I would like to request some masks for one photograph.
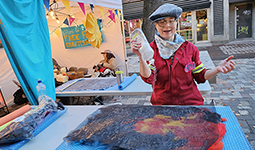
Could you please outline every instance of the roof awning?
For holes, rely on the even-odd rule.
[[[201,9],[210,8],[210,4],[211,4],[210,0],[193,0],[183,1],[169,0],[165,0],[165,3],[169,3],[174,4],[182,8],[184,12],[196,10]],[[130,20],[135,19],[142,18],[143,12],[143,1],[135,1],[137,2],[132,2],[123,4],[123,9],[124,17],[126,20]]]
[[[229,0],[229,3],[234,3],[247,2],[253,2],[251,1],[255,2],[255,0]]]

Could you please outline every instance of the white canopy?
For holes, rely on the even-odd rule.
[[[82,2],[80,3],[91,4],[101,6],[109,8],[120,9],[122,9],[122,0],[69,0],[71,1]]]
[[[56,34],[50,35],[52,50],[52,55],[58,62],[62,66],[70,67],[72,66],[89,68],[90,74],[93,70],[91,69],[95,63],[99,62],[103,57],[100,52],[106,49],[110,49],[114,54],[117,58],[120,69],[126,72],[125,59],[125,54],[123,46],[123,42],[121,30],[120,20],[116,17],[116,23],[112,22],[108,23],[110,20],[108,16],[106,15],[102,23],[105,26],[102,32],[104,41],[100,47],[100,49],[97,49],[90,46],[72,49],[67,50],[64,46],[62,37],[58,37]],[[0,85],[5,99],[8,104],[12,103],[13,99],[13,93],[19,88],[11,81],[14,80],[18,81],[14,73],[3,48],[0,48],[0,64],[1,68],[0,77]],[[91,4],[104,7],[104,12],[108,12],[107,8],[116,9],[122,9],[122,0],[70,0],[71,11],[73,15],[74,14],[76,18],[75,22],[78,24],[82,24],[82,20],[85,20],[85,16],[80,9],[76,2],[79,2],[87,4]],[[50,18],[48,20],[49,27],[49,31],[51,32],[60,25],[55,23],[56,21]],[[95,9],[94,16],[98,18],[101,14],[98,9]],[[63,20],[64,14],[58,14],[59,19]],[[89,6],[85,6],[87,11],[86,12],[87,14],[90,10]],[[65,8],[61,0],[59,7]],[[76,5],[78,7],[72,7]],[[61,11],[65,11],[62,8]],[[65,27],[65,25],[62,26]]]

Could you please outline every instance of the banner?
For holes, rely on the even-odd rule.
[[[65,27],[61,28],[61,30],[65,46],[66,49],[78,48],[79,47],[89,46],[92,45],[88,43],[88,38],[86,36],[86,30],[83,24],[81,24],[81,25],[69,27]],[[100,22],[101,21],[97,20],[98,25],[101,32],[101,27]],[[102,38],[103,39],[103,35]],[[101,41],[103,42],[103,40]]]

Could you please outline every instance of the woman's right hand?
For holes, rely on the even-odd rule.
[[[140,57],[141,56],[141,52],[140,54],[139,50],[141,48],[142,44],[138,42],[135,41],[137,40],[131,40],[131,48],[132,52],[136,54],[136,55]]]

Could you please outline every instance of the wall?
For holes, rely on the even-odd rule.
[[[228,41],[229,39],[229,1],[227,0],[223,0],[223,7],[224,23],[224,34],[222,35],[214,35],[214,21],[218,21],[216,20],[214,20],[214,16],[213,12],[214,14],[213,4],[213,0],[211,0],[210,15],[211,15],[210,17],[210,21],[211,33],[210,31],[211,38],[210,36],[211,42],[217,42]]]
[[[235,12],[236,14],[235,5],[236,4],[230,4],[229,7],[229,40],[235,40],[236,25],[235,21],[236,23],[235,16],[236,18]]]

